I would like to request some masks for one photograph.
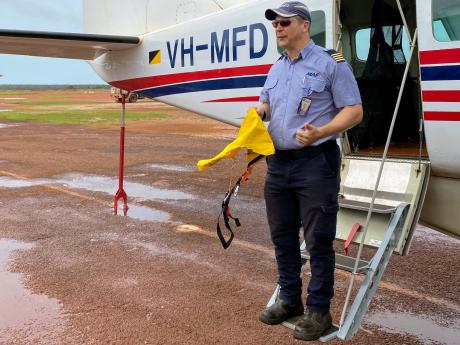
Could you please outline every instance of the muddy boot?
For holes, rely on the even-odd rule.
[[[332,318],[330,313],[323,315],[311,311],[307,311],[307,313],[300,319],[295,328],[294,333],[294,337],[297,339],[309,341],[319,339],[322,334],[328,329],[332,326]]]
[[[274,325],[279,324],[283,322],[292,317],[302,315],[304,312],[304,307],[302,302],[292,303],[279,299],[273,304],[273,305],[265,309],[260,313],[259,320],[264,323],[270,325]]]

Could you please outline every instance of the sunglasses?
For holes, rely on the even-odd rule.
[[[272,21],[272,26],[275,28],[277,28],[278,24],[282,27],[287,27],[291,24],[292,20],[288,19],[282,19],[280,20],[276,20]]]

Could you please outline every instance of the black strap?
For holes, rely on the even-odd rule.
[[[247,180],[247,176],[250,172],[250,168],[261,159],[265,156],[263,155],[259,155],[249,162],[246,170],[241,176],[230,190],[226,192],[221,207],[221,211],[218,217],[217,225],[216,227],[217,235],[224,249],[227,249],[230,245],[234,238],[234,234],[232,229],[230,225],[230,219],[232,219],[237,227],[241,226],[239,219],[232,216],[229,205],[231,198],[239,188],[242,182]],[[225,227],[231,235],[227,241],[222,232],[220,225],[220,217],[223,216]]]

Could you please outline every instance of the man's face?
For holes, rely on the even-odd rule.
[[[288,18],[279,16],[271,23],[273,23],[275,27],[276,36],[279,46],[284,49],[288,49],[295,46],[297,42],[303,40],[308,33],[308,28],[310,24],[297,16]]]

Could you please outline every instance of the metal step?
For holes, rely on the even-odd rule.
[[[318,339],[321,342],[327,342],[336,339],[339,328],[337,325],[333,325],[333,326],[324,332],[322,336]],[[282,325],[292,330],[294,330],[297,322],[301,317],[302,316],[298,316],[293,318],[292,318],[282,323]]]
[[[354,267],[355,263],[355,258],[353,257],[340,254],[335,254],[335,267],[342,270],[350,272],[353,272]],[[358,266],[358,273],[360,273],[365,274],[369,267],[369,262],[364,260],[360,260]],[[310,257],[306,251],[302,252],[301,253],[302,260],[302,264],[306,264],[304,263],[309,260]]]

